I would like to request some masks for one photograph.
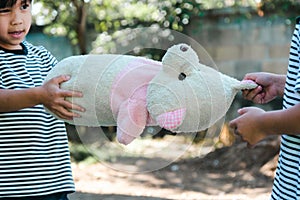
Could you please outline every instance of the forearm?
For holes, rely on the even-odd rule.
[[[41,92],[39,87],[35,87],[37,88],[33,88],[18,90],[1,89],[0,92],[0,112],[9,112],[19,110],[25,108],[34,106],[40,103],[39,96],[40,98],[40,92]]]
[[[271,111],[267,112],[262,116],[261,123],[265,128],[267,133],[271,135],[289,134],[293,135],[300,134],[300,104],[298,104],[286,110]]]

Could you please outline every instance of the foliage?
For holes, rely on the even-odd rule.
[[[99,36],[93,45],[103,48],[100,52],[106,52],[117,47],[112,43],[117,40],[124,39],[124,34],[128,34],[129,30],[142,27],[151,27],[156,26],[160,28],[184,32],[185,28],[191,21],[194,17],[197,18],[204,16],[207,10],[229,7],[231,8],[250,7],[257,9],[260,16],[268,14],[275,14],[292,18],[296,16],[299,9],[299,1],[293,0],[112,0],[70,0],[60,1],[40,0],[35,3],[35,7],[33,11],[35,24],[44,26],[45,33],[55,35],[67,36],[70,40],[72,44],[78,46],[81,54],[87,53],[87,45],[86,38],[96,37],[97,33]],[[247,13],[249,19],[253,13]],[[87,36],[87,32],[95,34]]]
[[[70,40],[73,45],[79,45],[82,54],[86,53],[86,44],[85,37],[86,25],[87,9],[88,3],[84,0],[68,0],[60,2],[59,1],[42,0],[34,4],[33,12],[34,20],[37,25],[45,26],[44,31],[45,33],[53,35],[67,36]]]
[[[259,0],[203,0],[205,1],[201,1],[203,5],[204,9],[219,9],[229,7],[255,7],[257,6],[257,2],[259,2]]]
[[[75,31],[74,27],[73,22],[76,21],[76,14],[73,6],[72,5],[70,0],[67,0],[63,2],[57,1],[45,0],[43,0],[36,3],[33,12],[34,20],[36,24],[41,26],[45,26],[45,32],[52,35],[64,36],[67,35],[72,39],[73,39],[72,34],[73,36]]]
[[[49,34],[58,35],[65,35],[69,37],[73,44],[80,44],[80,40],[84,39],[85,35],[80,35],[80,27],[86,30],[92,30],[99,33],[105,32],[109,35],[115,32],[115,31],[127,28],[146,27],[155,23],[162,27],[178,31],[183,31],[185,25],[189,24],[191,16],[201,16],[201,4],[196,2],[195,0],[144,0],[140,1],[136,0],[67,0],[62,2],[46,0],[42,0],[37,3],[40,8],[38,11],[34,11],[35,20],[38,25],[45,25],[45,32]],[[84,13],[88,13],[86,19],[82,20]],[[84,52],[82,48],[80,52]]]
[[[299,15],[299,12],[300,2],[295,0],[262,0],[262,1],[259,8],[264,14],[275,14],[280,16],[284,16],[289,18],[293,18],[298,15]]]

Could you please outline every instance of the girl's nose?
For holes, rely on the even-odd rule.
[[[22,17],[21,16],[22,14],[18,11],[13,11],[12,13],[12,17],[11,24],[14,25],[19,25],[23,23]]]

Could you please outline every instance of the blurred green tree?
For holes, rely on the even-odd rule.
[[[199,0],[107,0],[69,0],[61,1],[41,0],[36,2],[33,9],[34,21],[36,25],[44,27],[44,32],[48,34],[67,36],[73,45],[78,47],[80,55],[88,53],[87,46],[87,33],[91,33],[100,34],[96,41],[95,46],[99,47],[107,44],[106,50],[110,48],[111,43],[107,42],[107,38],[117,39],[115,37],[120,37],[121,33],[117,31],[142,27],[147,27],[155,25],[161,28],[184,32],[185,25],[186,27],[194,17],[199,17],[204,16],[207,10],[216,9],[227,7],[235,8],[240,7],[252,7],[261,16],[271,13],[293,17],[298,13],[299,1],[293,0]]]
[[[284,16],[291,19],[292,18],[294,18],[299,15],[299,11],[300,3],[298,0],[261,0],[261,1],[258,7],[259,12],[261,16],[273,14],[275,14],[279,16]]]
[[[39,26],[44,26],[44,32],[48,34],[55,35],[60,35],[67,36],[70,40],[73,45],[78,45],[81,54],[87,54],[86,44],[86,40],[87,14],[91,2],[84,0],[69,0],[61,1],[42,0],[35,3],[33,10],[34,22]]]
[[[118,30],[127,28],[146,27],[157,23],[160,27],[167,28],[178,31],[183,31],[184,26],[188,24],[191,17],[196,16],[202,16],[201,6],[203,5],[196,0],[113,0],[68,0],[60,2],[60,1],[41,0],[35,3],[33,12],[36,25],[44,26],[44,32],[48,34],[68,36],[73,45],[78,45],[81,54],[87,54],[86,35],[87,31],[91,30],[100,33],[106,32],[107,34],[111,34]]]

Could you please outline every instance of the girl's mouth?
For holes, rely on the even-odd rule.
[[[9,32],[9,36],[10,34],[13,38],[18,39],[22,38],[23,36],[24,31],[11,31],[13,32]]]

